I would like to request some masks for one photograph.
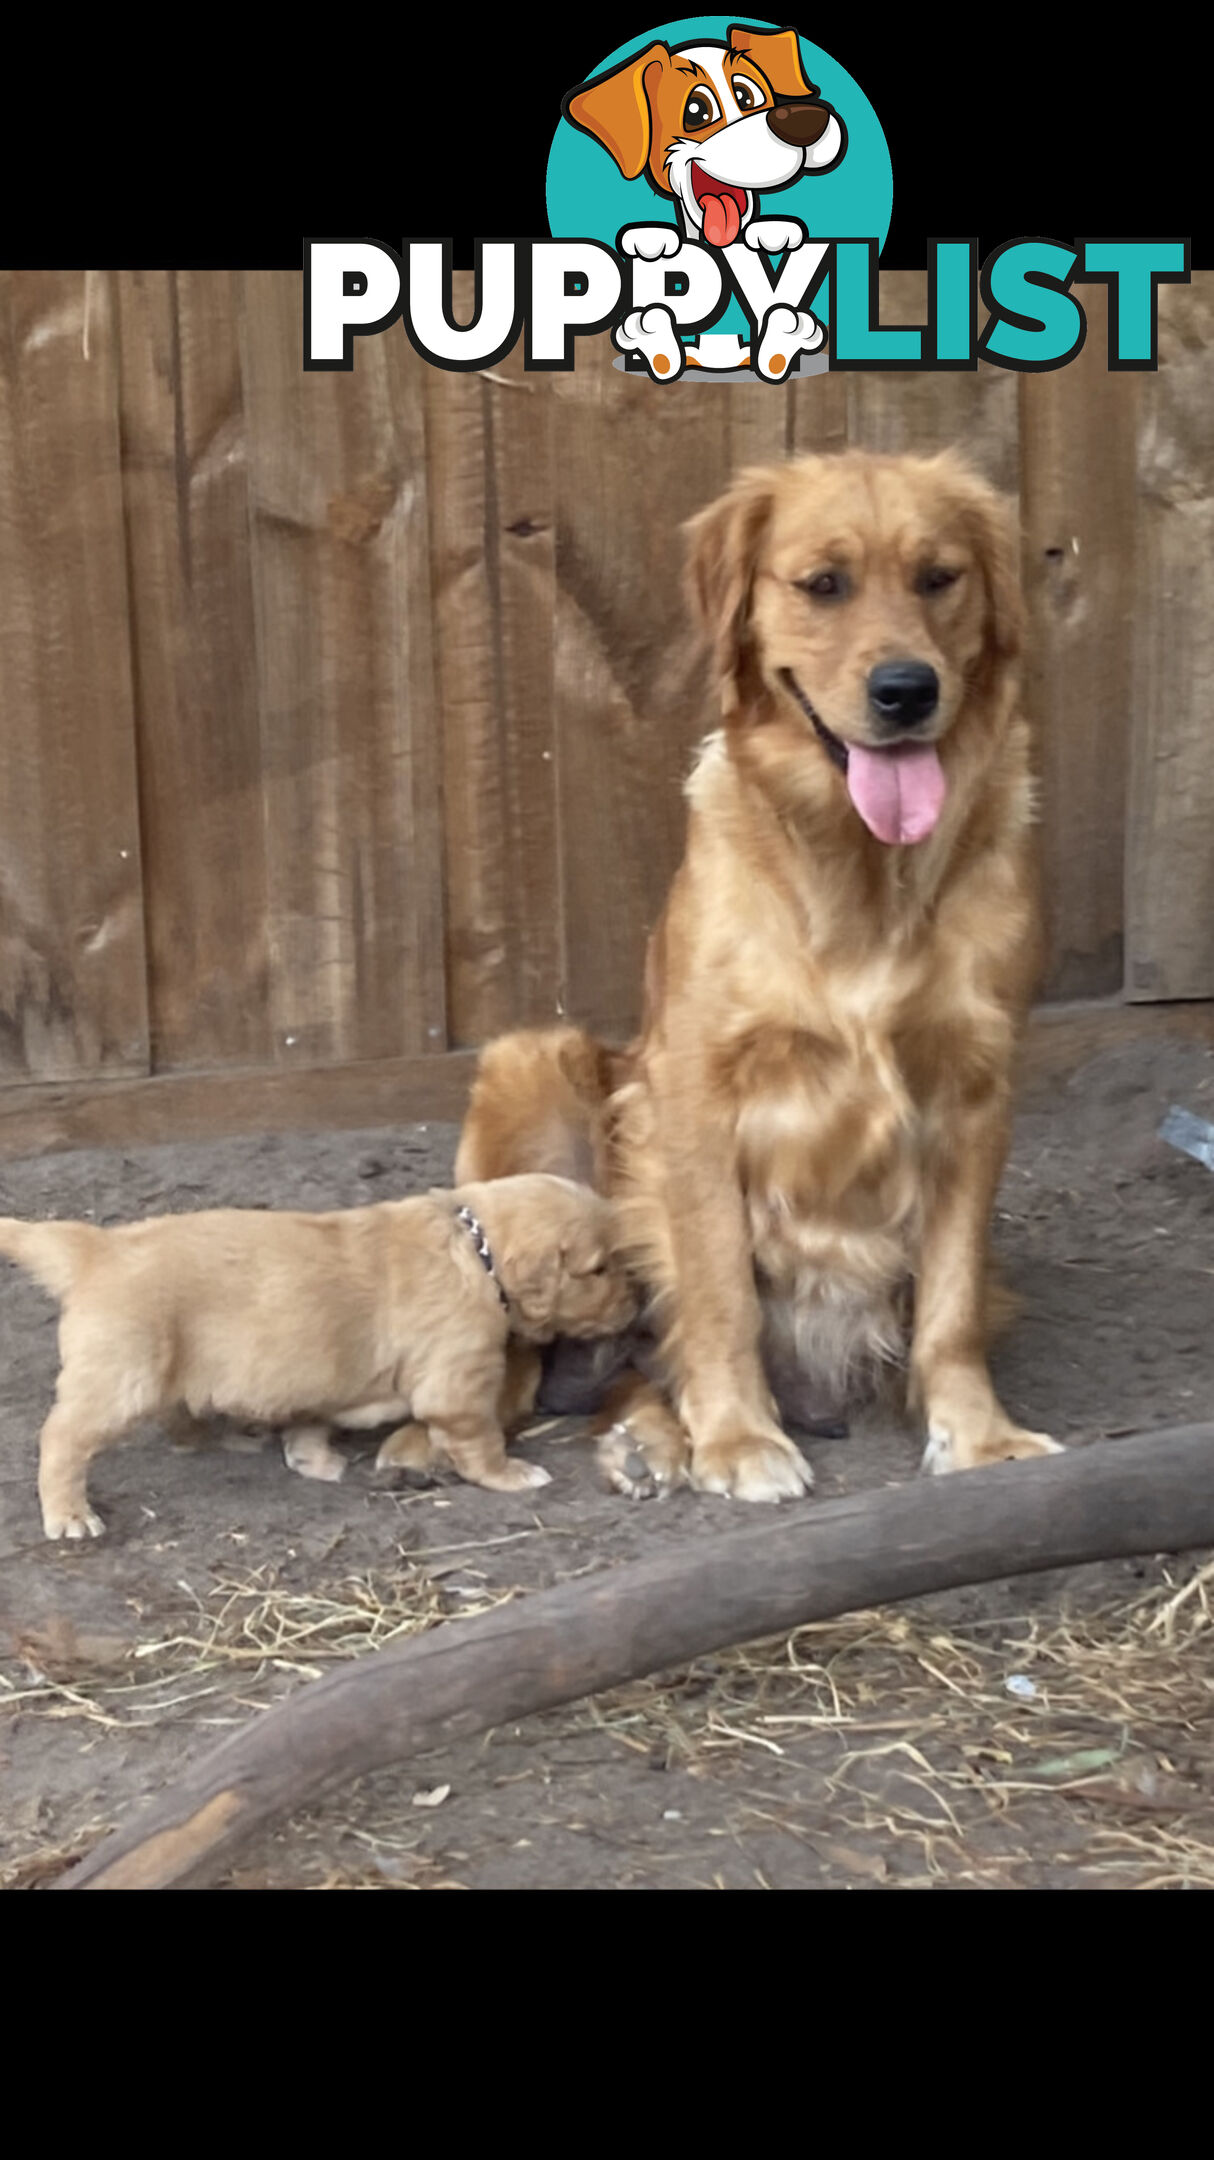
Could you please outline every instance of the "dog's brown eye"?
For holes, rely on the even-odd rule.
[[[836,600],[846,598],[850,590],[850,583],[846,573],[836,570],[827,570],[797,581],[799,588],[815,599],[826,600]]]
[[[711,91],[702,86],[691,94],[684,109],[683,126],[690,130],[697,131],[717,120],[720,116],[716,100]]]
[[[928,568],[922,572],[919,581],[919,592],[926,594],[934,594],[947,589],[956,583],[962,574],[960,570],[939,565]]]
[[[754,109],[763,101],[758,86],[747,78],[736,77],[731,80],[731,86],[735,100],[740,110],[745,113]]]

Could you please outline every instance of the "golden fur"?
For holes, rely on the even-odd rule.
[[[745,473],[690,525],[688,595],[711,648],[724,726],[706,741],[690,783],[687,847],[649,951],[642,1034],[617,1065],[614,1091],[595,1090],[597,1046],[573,1029],[500,1039],[482,1055],[456,1172],[485,1179],[528,1167],[535,1134],[545,1132],[545,1164],[560,1165],[552,1134],[562,1118],[576,1159],[607,1163],[600,1182],[618,1199],[626,1247],[649,1292],[682,1434],[635,1378],[616,1394],[634,1439],[660,1483],[687,1473],[698,1488],[764,1501],[798,1494],[811,1483],[809,1467],[779,1425],[769,1381],[780,1366],[808,1371],[829,1398],[904,1357],[913,1283],[909,1392],[927,1427],[926,1467],[938,1471],[1049,1451],[1055,1443],[1020,1428],[996,1401],[985,1360],[987,1227],[1008,1138],[1013,1051],[1039,962],[1028,735],[1018,704],[1022,622],[1016,526],[1007,505],[956,457],[884,457],[848,452]],[[933,830],[913,844],[887,844],[858,812],[851,782],[862,769],[880,769],[891,739],[871,699],[873,668],[909,662],[935,670],[939,704],[912,740],[934,744],[946,792]],[[625,1491],[637,1484],[611,1457],[610,1472]]]
[[[385,1440],[379,1461],[420,1465],[442,1456],[468,1481],[507,1491],[548,1481],[541,1467],[506,1456],[503,1426],[531,1409],[539,1357],[519,1346],[620,1331],[635,1313],[635,1299],[612,1248],[611,1208],[600,1196],[558,1177],[530,1175],[352,1210],[314,1215],[231,1210],[158,1218],[105,1230],[83,1223],[29,1223],[0,1218],[0,1247],[61,1301],[60,1370],[55,1403],[41,1434],[39,1487],[47,1537],[98,1536],[104,1527],[88,1503],[86,1481],[90,1458],[142,1418],[183,1411],[196,1419],[220,1412],[288,1428],[287,1461],[313,1477],[335,1475],[326,1427],[367,1428],[410,1416],[418,1421]],[[455,1210],[468,1206],[485,1230],[507,1310]]]

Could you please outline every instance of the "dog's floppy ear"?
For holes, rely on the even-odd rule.
[[[657,41],[610,73],[574,88],[563,100],[562,111],[571,123],[597,140],[611,155],[625,178],[638,178],[645,170],[652,144],[651,90],[671,64],[670,50],[664,42]]]
[[[777,99],[816,95],[816,87],[807,80],[802,65],[797,31],[791,27],[776,31],[766,31],[735,24],[728,30],[728,45],[730,49],[751,59],[764,75]]]
[[[725,717],[740,703],[742,665],[749,646],[748,624],[757,559],[771,511],[771,482],[768,473],[758,470],[741,474],[727,493],[684,525],[688,548],[685,587],[694,617],[708,638]]]
[[[502,1254],[502,1272],[510,1298],[527,1324],[541,1327],[547,1324],[554,1308],[564,1257],[559,1240],[550,1230],[548,1238],[542,1242],[521,1238]]]
[[[990,613],[991,641],[996,656],[1004,661],[1016,658],[1021,651],[1025,613],[1021,577],[1021,542],[1017,504],[979,482],[973,504],[979,552],[987,588]]]

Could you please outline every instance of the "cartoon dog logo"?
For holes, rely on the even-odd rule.
[[[673,199],[679,222],[629,226],[618,237],[622,251],[651,262],[677,253],[684,239],[702,242],[728,256],[737,247],[779,255],[803,245],[808,235],[800,219],[760,216],[758,194],[786,188],[805,174],[824,174],[840,164],[848,143],[843,121],[805,76],[795,29],[772,31],[731,25],[725,42],[696,42],[674,48],[656,41],[609,72],[569,91],[561,106],[567,120],[602,144],[626,179],[646,178],[654,192]],[[798,353],[819,350],[825,336],[821,325],[805,310],[774,306],[761,325],[755,362],[773,380],[794,365]],[[670,309],[654,305],[627,316],[614,336],[618,346],[641,353],[657,380],[681,369],[683,359]],[[733,335],[702,336],[685,354],[690,365],[728,370],[751,364],[751,350]]]

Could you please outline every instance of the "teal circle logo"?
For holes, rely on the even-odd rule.
[[[893,180],[889,151],[875,111],[852,76],[823,49],[797,33],[801,70],[846,128],[846,148],[834,168],[817,174],[808,169],[789,184],[755,188],[754,217],[800,219],[810,238],[874,238],[883,249],[892,212]],[[680,227],[674,195],[655,191],[644,172],[629,179],[608,147],[562,115],[553,137],[547,165],[546,204],[550,231],[555,238],[591,238],[615,248],[620,231],[635,225]],[[725,45],[731,28],[738,27],[736,14],[683,18],[662,24],[617,46],[586,76],[593,83],[659,41],[673,50],[691,45]],[[747,322],[737,299],[732,297],[714,330],[745,332]],[[828,280],[820,287],[812,303],[815,316],[829,321]],[[781,24],[747,21],[746,30],[779,32]],[[712,238],[706,223],[703,233],[688,229],[686,238]],[[718,150],[726,127],[713,137]]]

